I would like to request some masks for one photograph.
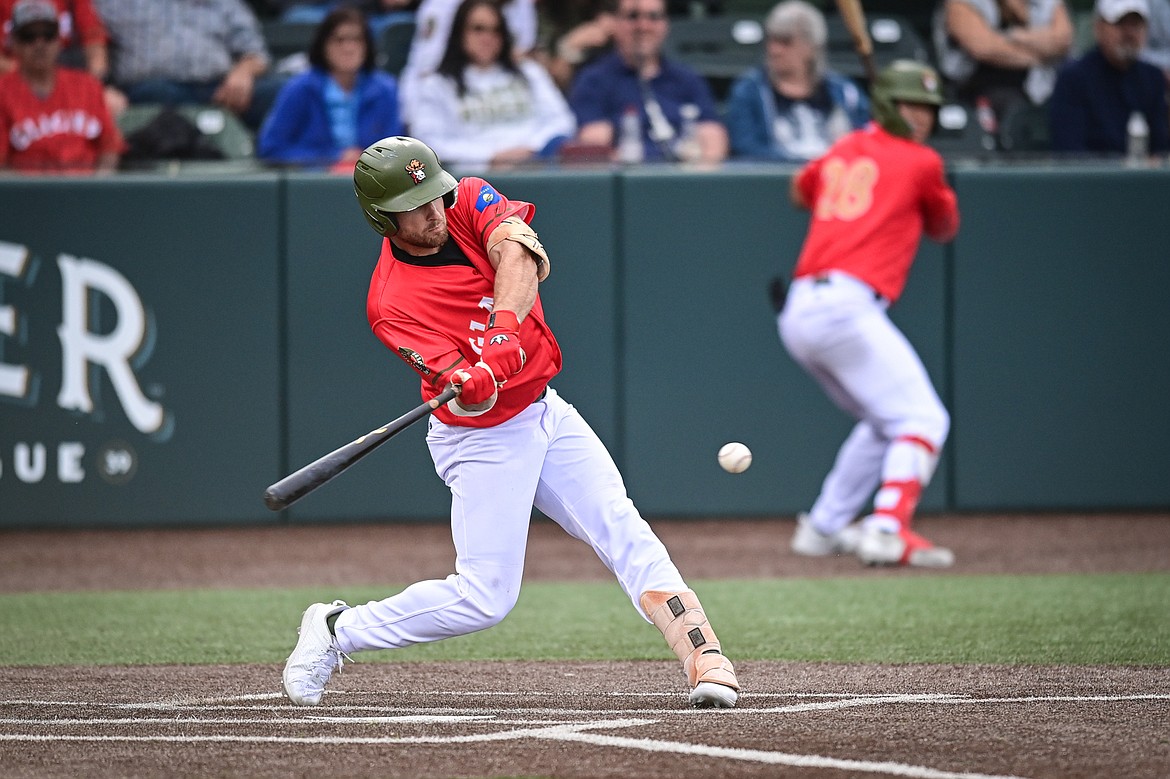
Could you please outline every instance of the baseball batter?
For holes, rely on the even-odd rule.
[[[789,353],[857,423],[841,448],[810,513],[801,516],[790,546],[797,554],[822,555],[854,552],[867,564],[945,567],[954,563],[952,551],[936,546],[910,529],[921,493],[930,480],[949,429],[949,417],[913,347],[887,316],[887,308],[900,297],[922,234],[942,243],[953,239],[960,224],[955,192],[944,181],[942,159],[924,143],[933,129],[941,99],[939,78],[931,68],[909,60],[896,61],[880,73],[871,92],[875,122],[840,139],[824,156],[808,164],[792,180],[791,197],[798,206],[811,209],[810,226],[784,307],[777,318],[780,336]],[[872,494],[872,511],[858,524],[852,524]]]
[[[357,197],[372,228],[386,237],[368,294],[367,315],[376,336],[420,376],[423,399],[431,399],[453,382],[461,394],[430,417],[427,441],[438,474],[450,488],[452,535],[456,549],[455,573],[444,579],[420,582],[385,600],[350,607],[339,601],[311,605],[303,614],[299,640],[282,673],[284,690],[296,705],[317,705],[329,678],[344,656],[359,651],[403,647],[483,630],[500,622],[516,603],[520,588],[531,509],[534,505],[573,536],[591,546],[645,619],[657,626],[681,661],[691,687],[690,703],[699,707],[734,707],[739,683],[695,593],[689,589],[662,544],[628,498],[621,477],[606,448],[576,410],[548,384],[561,368],[561,351],[544,315],[537,284],[549,276],[549,256],[530,226],[534,205],[508,199],[482,178],[455,179],[443,170],[433,150],[415,138],[390,137],[373,144],[362,153],[354,174]],[[590,614],[581,614],[582,630],[588,630]]]

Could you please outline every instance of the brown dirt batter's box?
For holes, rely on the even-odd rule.
[[[262,666],[0,669],[0,733],[8,776],[186,776],[483,777],[487,776],[618,777],[888,776],[1159,777],[1170,763],[1170,669],[964,666],[880,666],[743,662],[743,675],[752,682],[735,711],[696,711],[685,707],[685,684],[668,690],[669,662],[364,664],[359,673],[341,674],[318,709],[295,708],[273,691],[279,668]]]

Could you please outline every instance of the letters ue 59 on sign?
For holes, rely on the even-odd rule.
[[[55,328],[60,347],[61,379],[55,401],[57,408],[100,425],[106,417],[95,405],[90,383],[102,370],[108,378],[124,416],[137,431],[155,441],[168,440],[173,430],[173,418],[162,405],[144,395],[133,367],[146,359],[152,339],[148,327],[151,321],[135,288],[117,270],[103,263],[62,253],[55,258],[60,277],[60,315]],[[90,467],[107,482],[120,485],[132,478],[137,468],[137,456],[132,446],[123,440],[111,439],[98,442],[27,440],[6,440],[5,430],[0,429],[0,480],[14,479],[29,484],[53,478],[62,483],[85,482]],[[25,407],[32,418],[48,419],[41,393],[42,376],[37,367],[11,362],[6,356],[5,342],[18,345],[26,340],[31,329],[44,326],[40,309],[36,320],[5,300],[4,288],[32,287],[47,274],[36,273],[38,261],[24,245],[0,241],[0,405]],[[103,312],[109,312],[100,329],[95,329],[90,303],[101,296]],[[37,290],[37,298],[46,300],[44,291]]]

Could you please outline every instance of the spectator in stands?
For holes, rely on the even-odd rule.
[[[741,76],[732,86],[725,115],[733,156],[788,161],[807,161],[822,155],[837,138],[869,122],[869,102],[863,92],[851,79],[826,70],[827,27],[824,17],[818,9],[803,0],[783,0],[772,9],[765,21],[765,65]]]
[[[548,30],[548,36],[542,45],[541,60],[562,91],[568,92],[577,69],[611,48],[613,30],[616,22],[609,0],[565,0],[565,2],[541,4],[541,30]]]
[[[16,68],[0,77],[0,166],[28,172],[108,172],[116,169],[124,141],[106,106],[101,83],[89,73],[57,65],[62,45],[57,7],[46,0],[19,0],[12,9],[9,38]]]
[[[413,134],[434,149],[444,164],[506,166],[554,157],[561,144],[575,134],[575,119],[558,87],[541,65],[529,58],[517,60],[512,57],[512,38],[496,0],[463,0],[455,15],[447,47],[436,72],[421,77],[414,107]]]
[[[105,27],[93,6],[92,0],[50,0],[58,12],[58,23],[62,53],[62,64],[83,68],[100,80],[104,80],[108,74],[108,38]],[[0,27],[5,38],[10,34],[12,9],[19,0],[0,0]],[[10,72],[16,68],[16,63],[5,40],[0,46],[0,73]]]
[[[257,17],[244,0],[94,0],[115,45],[113,75],[115,84],[126,94],[132,104],[157,103],[169,105],[214,104],[238,114],[252,130],[258,129],[282,84],[281,78],[266,74],[270,60]]]
[[[1168,114],[1164,76],[1158,68],[1139,59],[1145,40],[1149,16],[1148,0],[1096,0],[1094,27],[1096,47],[1061,69],[1049,107],[1052,150],[1070,152],[1125,153],[1127,146],[1127,124],[1132,113],[1140,112],[1148,126],[1148,146],[1150,153],[1170,152],[1170,118]]]
[[[422,0],[416,15],[416,28],[407,60],[400,77],[400,108],[405,124],[412,129],[412,116],[418,82],[426,74],[436,71],[446,49],[454,17],[461,0]],[[535,0],[498,0],[513,40],[513,55],[518,57],[530,54],[536,48],[538,25]]]
[[[1033,105],[1043,105],[1051,95],[1057,67],[1069,56],[1074,36],[1074,29],[1064,0],[943,0],[933,20],[933,36],[941,71],[959,99],[976,104],[986,102],[995,119],[984,126],[994,132],[993,124],[1003,127],[1008,113]]]
[[[642,141],[640,156],[646,161],[681,160],[719,161],[727,157],[728,141],[726,130],[720,121],[710,87],[703,77],[686,66],[662,57],[662,47],[669,30],[665,0],[617,0],[614,35],[615,50],[580,70],[575,79],[570,95],[570,104],[576,115],[579,127],[577,139],[580,144],[607,146],[617,149],[621,142],[623,124]]]
[[[83,69],[105,84],[109,75],[108,33],[91,0],[51,0],[58,11],[58,24],[62,51],[59,64]],[[0,0],[0,74],[15,70],[16,64],[7,45],[7,38],[11,31],[11,13],[18,0]],[[115,117],[127,106],[127,100],[121,92],[112,86],[106,86],[105,93],[107,106]]]
[[[397,84],[393,76],[375,69],[375,40],[363,13],[358,8],[342,6],[329,12],[316,29],[308,54],[310,69],[285,83],[258,135],[258,156],[269,162],[306,166],[326,166],[350,173],[363,148],[382,138],[402,134],[404,129],[398,113]]]

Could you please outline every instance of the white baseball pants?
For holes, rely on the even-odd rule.
[[[778,320],[779,336],[792,357],[819,383],[831,400],[858,421],[841,447],[810,513],[810,521],[823,533],[836,533],[860,514],[879,483],[916,480],[924,487],[928,484],[949,431],[950,418],[915,350],[887,315],[888,302],[876,296],[872,288],[848,274],[834,272],[817,280],[807,277],[793,281]],[[936,454],[928,455],[921,446],[907,440],[916,438],[931,443]]]
[[[334,625],[339,644],[344,652],[403,647],[474,632],[498,624],[515,604],[520,590],[531,511],[533,504],[572,536],[589,544],[612,572],[640,615],[639,598],[647,590],[679,591],[688,589],[667,551],[629,499],[620,474],[606,448],[576,410],[550,388],[544,398],[503,424],[487,429],[451,426],[431,417],[427,439],[436,470],[452,491],[451,526],[456,553],[455,572],[444,579],[418,582],[390,598],[353,607],[341,613]]]

